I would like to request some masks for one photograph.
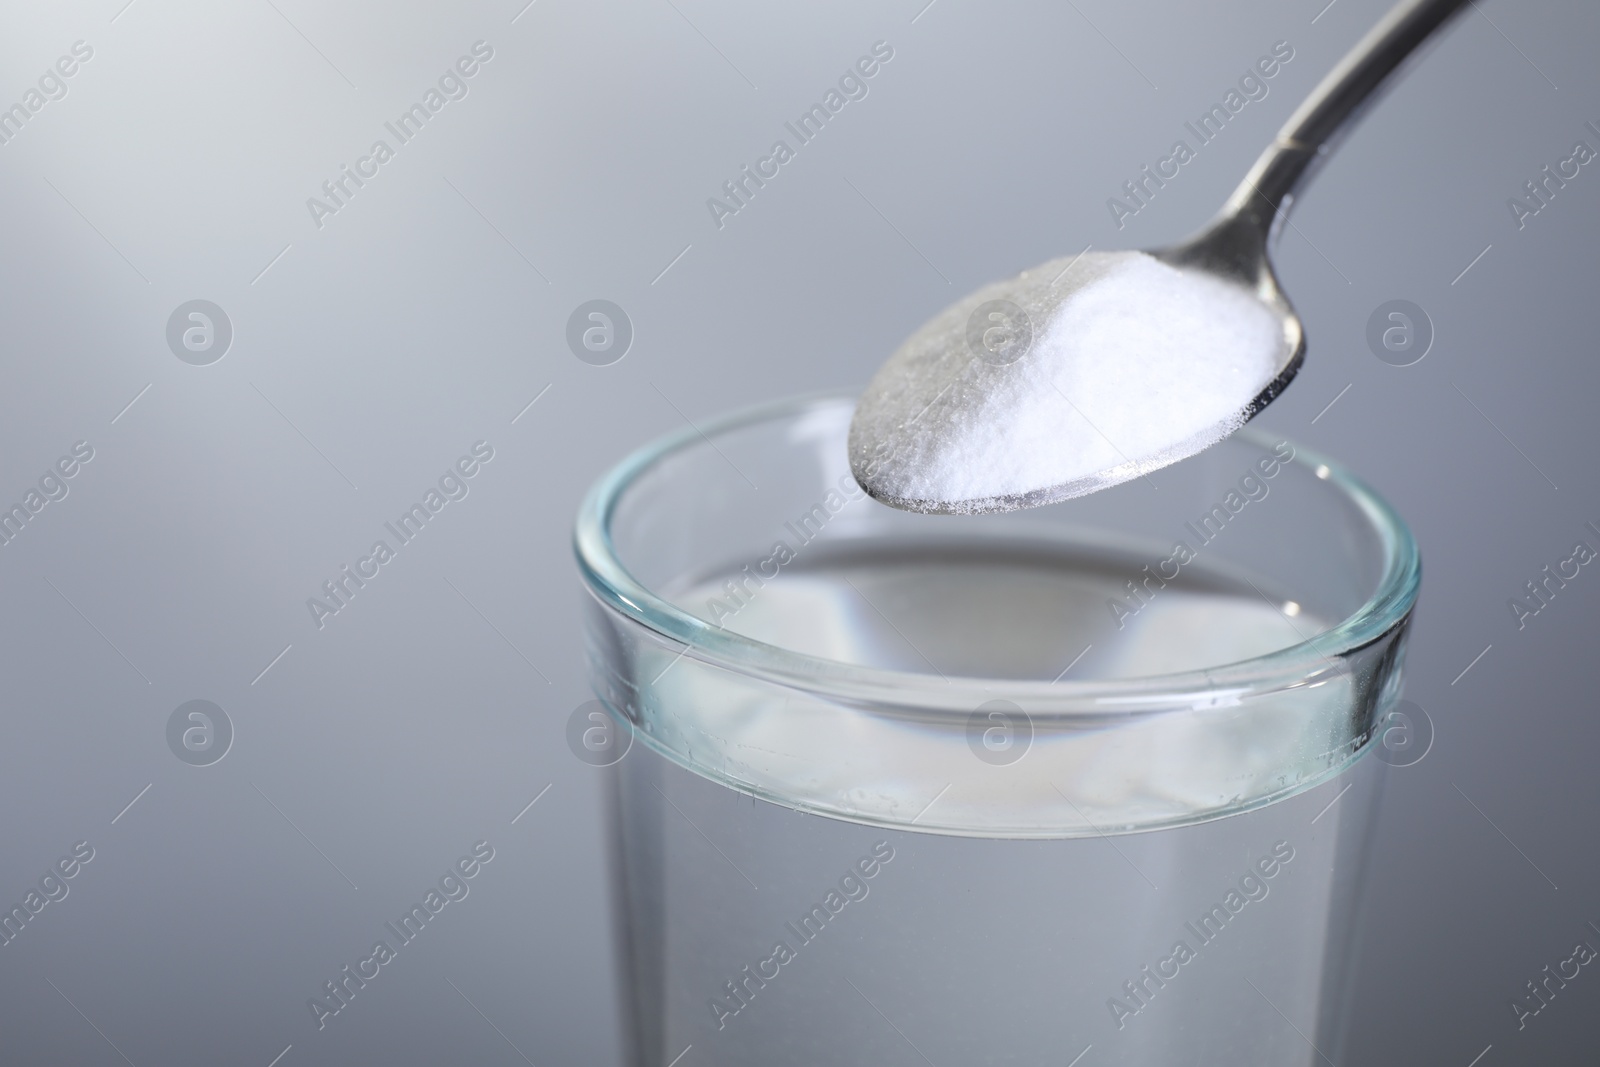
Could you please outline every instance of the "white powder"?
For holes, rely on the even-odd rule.
[[[1288,342],[1280,318],[1245,289],[1195,271],[1178,270],[1142,252],[1113,252],[1052,261],[1009,281],[992,284],[948,308],[906,341],[878,372],[857,406],[849,441],[851,467],[864,487],[880,500],[913,510],[964,513],[999,510],[1079,496],[1138,476],[1209,446],[1242,426],[1246,407],[1276,376]],[[973,318],[980,304],[1006,298],[1025,313],[1032,341],[1024,350],[1015,311],[992,308]]]

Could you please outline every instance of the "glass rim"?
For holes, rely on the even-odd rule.
[[[1197,708],[1233,706],[1245,697],[1317,684],[1340,671],[1342,658],[1383,638],[1410,615],[1420,587],[1420,556],[1413,535],[1396,511],[1371,488],[1339,464],[1299,445],[1286,465],[1299,466],[1356,505],[1382,549],[1382,571],[1371,594],[1353,613],[1321,633],[1261,656],[1187,671],[1118,679],[1054,681],[952,676],[864,666],[810,655],[740,635],[678,607],[640,582],[617,555],[610,530],[617,506],[629,488],[667,458],[740,429],[855,400],[853,392],[827,391],[746,407],[663,436],[635,450],[603,475],[586,494],[575,519],[574,550],[586,586],[604,605],[684,650],[681,655],[788,687],[886,708],[911,707],[921,714],[945,712],[963,717],[970,713],[972,692],[1012,700],[1036,719],[1109,720],[1191,704]],[[1232,435],[1269,449],[1281,438],[1248,426]],[[929,516],[929,522],[962,522],[962,517]]]

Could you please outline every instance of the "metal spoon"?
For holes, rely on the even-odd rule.
[[[928,513],[970,513],[1017,510],[1080,496],[1134,478],[1203,450],[1264,409],[1294,378],[1304,359],[1303,325],[1279,287],[1269,259],[1268,245],[1277,235],[1298,189],[1403,62],[1468,0],[1402,0],[1345,56],[1300,106],[1251,169],[1212,223],[1185,242],[1148,253],[1168,266],[1225,283],[1265,305],[1282,323],[1282,342],[1275,376],[1245,407],[1203,433],[1188,433],[1148,455],[1122,456],[1120,462],[1069,481],[987,494],[966,489],[955,499],[905,491],[906,484],[917,484],[918,467],[929,462],[927,450],[914,445],[935,430],[944,413],[936,398],[925,406],[907,393],[904,368],[910,359],[953,357],[955,367],[969,363],[969,338],[961,326],[970,311],[996,299],[1050,313],[1053,289],[1040,286],[1040,276],[1056,275],[1060,259],[973,293],[925,324],[900,347],[868,386],[859,403],[849,436],[849,459],[856,479],[870,495],[897,508]],[[965,390],[995,389],[1004,376],[993,372],[966,376]],[[1092,425],[1093,412],[1080,412]]]

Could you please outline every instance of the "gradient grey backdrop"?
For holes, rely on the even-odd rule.
[[[568,523],[583,489],[627,449],[714,412],[798,392],[860,384],[903,335],[959,293],[1050,256],[1175,240],[1205,221],[1297,101],[1386,8],[1386,0],[1276,0],[740,4],[711,0],[315,4],[306,0],[82,0],[48,5],[12,0],[0,18],[0,106],[11,106],[78,40],[94,54],[0,151],[0,502],[10,505],[80,439],[95,456],[0,554],[5,695],[0,761],[0,901],[8,909],[78,840],[95,856],[0,955],[0,1062],[21,1064],[614,1063],[619,1052],[606,920],[599,773],[567,751],[564,724],[585,694]],[[1506,601],[1600,522],[1595,352],[1600,166],[1590,164],[1520,231],[1505,202],[1580,139],[1600,149],[1600,13],[1591,4],[1492,0],[1473,7],[1330,162],[1297,208],[1276,257],[1310,337],[1306,370],[1261,421],[1361,471],[1410,518],[1426,559],[1407,690],[1438,728],[1428,759],[1394,775],[1377,847],[1353,1061],[1376,1064],[1573,1064],[1596,1037],[1600,980],[1587,969],[1519,1033],[1508,1000],[1600,923],[1594,680],[1600,574],[1586,568],[1520,631]],[[470,888],[320,1033],[305,1003],[480,838],[496,851]],[[479,439],[496,450],[469,490],[319,631],[304,604]],[[720,230],[704,204],[879,39],[895,51],[870,88]],[[1280,39],[1296,58],[1120,232],[1105,202]],[[305,202],[480,39],[494,58],[320,230]],[[594,368],[567,350],[567,316],[593,297],[625,307],[637,336],[622,362]],[[1394,297],[1422,305],[1437,334],[1423,362],[1396,369],[1367,349],[1368,315]],[[165,741],[171,711],[197,697],[224,707],[237,735],[221,763],[185,766]],[[196,297],[222,306],[236,334],[220,363],[191,367],[167,349],[168,314]]]

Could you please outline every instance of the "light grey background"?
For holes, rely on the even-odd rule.
[[[739,4],[702,0],[313,4],[306,0],[7,2],[0,27],[0,106],[10,106],[79,39],[94,55],[0,152],[0,500],[10,504],[80,439],[95,456],[0,554],[6,723],[0,750],[0,901],[9,909],[77,841],[95,857],[0,955],[0,1062],[33,1064],[614,1063],[616,1052],[597,772],[567,751],[566,716],[585,699],[568,523],[584,487],[624,452],[691,419],[796,392],[861,384],[898,339],[959,293],[1054,255],[1172,241],[1203,223],[1302,95],[1388,6],[1383,0],[1275,0]],[[1310,338],[1306,370],[1262,422],[1350,463],[1401,508],[1422,543],[1426,569],[1406,691],[1437,724],[1429,758],[1395,775],[1378,841],[1354,1059],[1373,1064],[1569,1063],[1594,1040],[1600,980],[1587,969],[1519,1033],[1508,1001],[1600,923],[1593,643],[1600,617],[1600,573],[1587,567],[1520,631],[1506,601],[1600,522],[1595,315],[1600,164],[1590,164],[1520,231],[1505,202],[1580,139],[1600,149],[1599,11],[1587,4],[1476,4],[1328,164],[1297,208],[1276,257]],[[480,838],[496,850],[471,887],[320,1033],[305,1003]],[[1296,56],[1229,127],[1119,232],[1105,202],[1280,39]],[[825,131],[719,230],[704,203],[880,39],[895,56]],[[495,455],[419,537],[319,630],[305,604],[480,439]],[[494,58],[320,230],[305,204],[479,39]],[[598,297],[625,307],[636,330],[627,358],[604,368],[580,362],[564,343],[571,310]],[[1426,308],[1437,337],[1423,362],[1395,369],[1367,350],[1367,317],[1395,297]],[[167,717],[191,698],[224,707],[237,735],[221,763],[189,767],[166,747]],[[225,308],[236,336],[219,363],[191,367],[166,347],[168,314],[197,297]]]

